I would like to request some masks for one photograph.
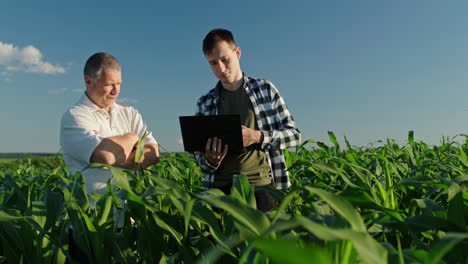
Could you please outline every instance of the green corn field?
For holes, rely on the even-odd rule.
[[[468,136],[460,135],[453,139],[443,138],[439,144],[434,146],[415,141],[413,133],[409,132],[407,144],[399,145],[390,139],[363,147],[352,146],[346,139],[341,147],[334,134],[329,132],[330,145],[310,140],[295,149],[286,150],[287,163],[293,186],[285,191],[273,190],[272,194],[278,201],[279,207],[265,214],[256,210],[253,190],[244,176],[235,177],[231,195],[227,196],[217,189],[206,190],[200,186],[203,176],[193,157],[180,153],[169,153],[163,157],[160,163],[143,171],[123,171],[107,166],[115,174],[104,194],[88,196],[81,174],[70,175],[60,156],[52,159],[28,159],[0,163],[0,263],[337,263],[468,263]]]

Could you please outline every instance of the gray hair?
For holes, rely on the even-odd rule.
[[[118,61],[115,57],[108,53],[102,52],[93,54],[91,57],[89,57],[85,65],[84,70],[84,77],[88,76],[95,80],[99,80],[101,76],[102,70],[113,70],[120,71],[121,69],[120,63]]]

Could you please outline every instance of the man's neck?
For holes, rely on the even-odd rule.
[[[110,114],[111,112],[111,106],[105,107],[101,107],[94,102],[88,95],[86,91],[85,90],[85,94],[88,99],[95,105],[100,108],[104,110],[108,113]]]
[[[235,91],[239,88],[240,88],[244,81],[243,74],[241,73],[239,78],[235,81],[231,83],[225,83],[221,82],[224,89],[228,90],[229,91]]]

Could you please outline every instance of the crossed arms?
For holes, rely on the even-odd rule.
[[[143,150],[143,154],[139,163],[135,163],[136,147],[142,135],[148,130],[142,119],[138,112],[129,117],[129,123],[121,126],[121,131],[131,131],[125,133],[110,135],[97,130],[105,129],[94,116],[84,111],[79,111],[73,109],[66,112],[62,118],[61,129],[61,144],[63,152],[72,159],[75,169],[80,170],[90,163],[101,163],[127,169],[134,169],[145,168],[158,162],[160,157],[159,149],[157,143],[151,134],[148,134]]]
[[[142,157],[139,163],[135,163],[136,146],[139,141],[138,135],[134,133],[128,133],[123,135],[104,138],[95,149],[91,156],[90,161],[92,163],[101,163],[128,169],[146,168],[159,162],[160,154],[157,144],[145,144]],[[95,133],[99,135],[99,131],[94,131]]]

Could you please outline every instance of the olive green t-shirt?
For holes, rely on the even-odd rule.
[[[245,148],[241,153],[228,153],[215,173],[214,187],[221,187],[232,184],[233,175],[238,174],[242,174],[247,176],[251,185],[256,186],[266,185],[271,183],[270,168],[265,152],[260,148],[260,144],[255,144]],[[240,114],[241,124],[252,129],[257,130],[258,128],[252,104],[246,91],[243,84],[235,91],[228,91],[220,86],[220,96],[218,104],[218,114]]]

